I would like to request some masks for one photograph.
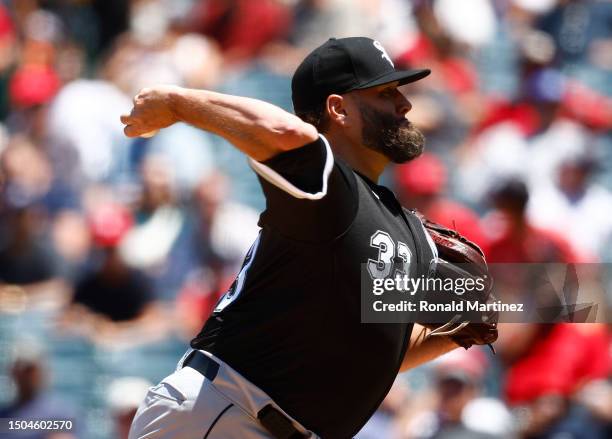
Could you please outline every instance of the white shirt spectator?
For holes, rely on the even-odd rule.
[[[553,185],[546,185],[533,192],[528,205],[527,211],[529,219],[537,226],[556,231],[568,239],[574,247],[588,254],[601,256],[607,241],[612,237],[612,218],[610,214],[612,210],[612,193],[600,185],[590,184],[581,198],[571,201],[563,192]]]
[[[119,120],[121,114],[129,112],[132,102],[120,90],[110,83],[100,80],[89,80],[81,79],[68,84],[57,95],[50,108],[48,116],[48,133],[52,144],[73,149],[78,153],[81,171],[88,180],[97,182],[102,181],[110,177],[118,158],[125,154],[129,150],[126,146],[129,140],[124,135],[122,126]]]
[[[474,141],[465,160],[461,163],[458,173],[459,185],[462,190],[462,195],[474,202],[482,202],[487,193],[500,182],[514,177],[525,181],[531,193],[544,185],[553,184],[560,166],[563,161],[584,151],[589,137],[585,130],[573,122],[563,119],[557,119],[546,131],[527,139],[514,123],[508,122],[497,124],[482,132]]]

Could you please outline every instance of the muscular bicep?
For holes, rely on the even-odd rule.
[[[351,171],[335,162],[333,154],[327,141],[322,135],[318,140],[301,148],[280,154],[262,163],[251,161],[251,165],[258,175],[266,198],[266,209],[260,219],[260,227],[270,227],[290,238],[311,242],[318,242],[330,240],[342,233],[351,223],[356,213],[357,199],[354,178]]]

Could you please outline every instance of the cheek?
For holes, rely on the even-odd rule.
[[[347,108],[347,113],[345,121],[345,129],[348,134],[354,134],[361,133],[363,125],[363,120],[361,115],[358,109],[351,110]]]
[[[364,126],[367,122],[368,121],[364,120],[361,114],[356,114],[352,121],[353,128],[355,132],[357,132],[361,133],[363,130]]]
[[[358,104],[352,99],[346,99],[345,102],[344,113],[345,111],[345,122],[347,127],[360,126],[361,122],[361,112]]]
[[[363,137],[363,123],[359,120],[355,120],[350,123],[346,128],[345,132],[348,138],[355,142],[361,142]]]

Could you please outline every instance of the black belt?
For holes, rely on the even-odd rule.
[[[196,350],[195,350],[189,354],[183,363],[182,367],[190,367],[194,369],[200,373],[210,381],[214,381],[217,375],[219,368],[219,364],[211,358]]]
[[[297,430],[290,419],[272,405],[268,404],[258,412],[257,417],[262,426],[268,430],[276,439],[305,439],[311,437]],[[183,361],[183,367],[188,367],[192,368],[200,373],[210,381],[214,381],[217,375],[219,369],[219,365],[216,361],[199,351],[195,350]]]

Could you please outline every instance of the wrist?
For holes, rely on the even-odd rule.
[[[185,95],[186,89],[178,86],[170,86],[166,92],[166,104],[168,109],[171,114],[173,119],[175,122],[184,121],[182,108],[183,108],[185,101]]]

